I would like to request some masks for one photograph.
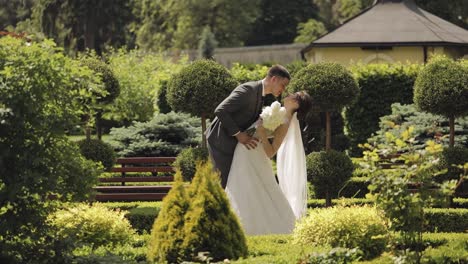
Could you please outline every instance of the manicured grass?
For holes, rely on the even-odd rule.
[[[320,248],[309,246],[304,247],[292,244],[291,240],[293,235],[266,235],[264,236],[248,236],[247,240],[249,251],[249,256],[245,259],[234,261],[231,263],[243,263],[247,264],[254,263],[282,263],[286,264],[293,263],[298,263],[298,260],[302,257],[313,252],[322,252],[327,251],[330,247],[324,247]]]
[[[84,135],[71,135],[67,137],[72,141],[76,141],[75,142],[80,140],[85,139],[86,136]],[[103,136],[102,134],[102,139],[103,141],[108,143],[110,139],[110,136],[108,134],[104,134]],[[93,138],[96,138],[96,136],[94,135],[90,136]]]

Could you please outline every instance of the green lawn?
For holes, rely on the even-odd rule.
[[[67,137],[72,141],[78,141],[84,139],[85,139],[85,135],[71,135]],[[110,138],[110,135],[106,134],[102,135],[102,140],[105,142],[109,142]],[[90,136],[93,138],[96,138],[96,136],[94,135]]]

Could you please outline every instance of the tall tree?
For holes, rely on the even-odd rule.
[[[243,45],[243,41],[246,37],[246,32],[248,32],[258,13],[260,0],[242,0],[235,2],[227,0],[211,1],[205,0],[201,1],[179,0],[163,0],[158,2],[152,1],[143,1],[140,6],[136,9],[139,13],[142,23],[137,33],[137,41],[138,45],[146,49],[161,50],[172,48],[180,49],[197,48],[200,36],[205,26],[209,26],[219,44],[220,47]]]
[[[33,18],[35,22],[48,37],[52,37],[61,45],[70,50],[84,51],[86,49],[96,50],[100,54],[106,45],[119,46],[126,44],[128,36],[125,34],[127,26],[132,19],[131,2],[126,0],[113,0],[111,5],[107,0],[40,0],[35,3],[33,11]]]
[[[30,17],[31,13],[31,8],[33,4],[33,0],[0,0],[0,30],[4,30],[11,27],[15,27],[17,23]]]
[[[448,21],[464,28],[468,30],[468,1],[464,0],[452,0],[448,1],[444,0],[415,0],[416,4],[421,8]]]
[[[277,44],[292,43],[297,34],[296,29],[299,23],[303,23],[312,18],[318,18],[318,7],[310,0],[300,0],[296,1],[280,0],[261,0],[260,8],[261,14],[257,17],[245,42],[246,45],[264,45]]]

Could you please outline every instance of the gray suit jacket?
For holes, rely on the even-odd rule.
[[[209,150],[211,159],[214,165],[221,173],[221,183],[224,189],[227,183],[227,179],[232,161],[234,151],[238,142],[233,134],[246,129],[254,122],[258,119],[262,106],[262,81],[255,81],[242,84],[234,89],[230,95],[218,105],[215,111],[215,117],[207,131],[208,150]]]

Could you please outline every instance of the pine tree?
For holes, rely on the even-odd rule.
[[[182,179],[181,171],[177,171],[175,177],[175,181],[170,191],[163,201],[163,206],[161,211],[155,221],[152,229],[147,256],[148,262],[153,263],[167,262],[172,263],[179,263],[184,257],[184,248],[181,246],[184,239],[184,217],[188,208],[188,198]]]
[[[214,35],[211,31],[209,27],[205,27],[202,32],[198,47],[199,58],[206,59],[213,59],[214,55],[215,48],[216,48],[218,43],[217,42]]]
[[[185,218],[184,234],[185,234],[183,246],[191,257],[201,252],[209,252],[209,256],[216,261],[226,259],[236,259],[247,255],[247,248],[245,235],[236,216],[231,209],[226,195],[219,182],[219,175],[213,171],[211,163],[205,164],[198,164],[196,174],[188,191],[191,202]]]

